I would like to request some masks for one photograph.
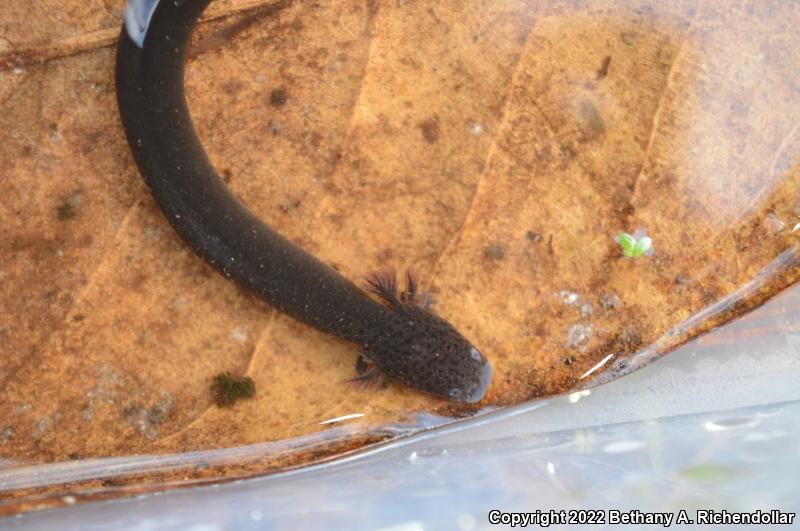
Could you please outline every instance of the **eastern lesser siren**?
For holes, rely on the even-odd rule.
[[[185,99],[183,77],[189,39],[197,20],[211,0],[128,0],[125,24],[117,48],[116,81],[118,104],[124,130],[138,168],[169,223],[192,249],[220,272],[280,310],[312,326],[361,346],[361,355],[375,365],[367,375],[382,374],[424,391],[470,404],[483,398],[492,378],[492,367],[482,354],[451,325],[422,303],[411,274],[405,291],[398,295],[393,275],[376,275],[370,279],[370,288],[383,302],[376,301],[340,274],[261,222],[230,192],[209,161],[193,125]]]

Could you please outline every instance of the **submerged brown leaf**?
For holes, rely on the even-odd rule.
[[[415,268],[436,300],[436,308],[477,344],[495,365],[495,382],[481,406],[506,405],[591,386],[628,373],[707,329],[752,308],[796,280],[800,269],[795,225],[800,219],[800,106],[798,5],[671,1],[308,2],[215,1],[199,28],[185,82],[197,128],[221,176],[258,216],[354,280],[382,267]],[[70,481],[74,493],[103,496],[190,481],[243,476],[307,464],[473,413],[393,384],[384,390],[363,390],[346,382],[354,376],[356,349],[279,314],[215,274],[183,245],[156,209],[133,164],[115,112],[112,44],[118,32],[121,3],[35,2],[12,0],[0,26],[0,224],[0,456],[11,466],[0,473],[5,512],[31,507]],[[245,374],[256,384],[254,398],[219,409],[209,389],[215,374]],[[625,259],[616,237],[642,229],[652,238],[654,254]],[[113,474],[89,458],[145,455],[164,454],[154,461],[131,458]]]

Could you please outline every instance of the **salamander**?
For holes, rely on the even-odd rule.
[[[492,379],[492,366],[482,353],[448,322],[434,312],[419,291],[415,276],[408,274],[405,288],[400,294],[394,274],[385,272],[370,276],[366,285],[374,298],[330,267],[263,223],[230,192],[210,162],[192,122],[185,97],[183,78],[189,40],[196,22],[211,0],[129,0],[126,6],[126,20],[118,42],[116,60],[116,89],[121,122],[138,169],[168,222],[194,252],[224,275],[281,311],[317,329],[360,346],[357,379],[367,381],[384,376],[428,393],[464,403],[476,403],[483,398]]]

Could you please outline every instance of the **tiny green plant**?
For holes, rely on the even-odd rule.
[[[624,256],[628,258],[637,258],[643,255],[653,255],[652,239],[646,235],[646,231],[639,229],[632,235],[626,232],[620,233],[616,238],[616,240],[622,248]]]

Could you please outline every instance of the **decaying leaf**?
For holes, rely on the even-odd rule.
[[[443,314],[479,346],[496,367],[494,383],[481,406],[502,406],[597,385],[642,366],[692,337],[745,311],[797,280],[800,267],[795,227],[800,213],[800,34],[796,30],[800,7],[794,3],[654,2],[500,0],[323,2],[228,0],[215,3],[199,26],[186,76],[187,94],[198,130],[221,176],[258,216],[354,280],[384,267],[415,268]],[[164,221],[136,172],[119,124],[113,86],[114,40],[119,31],[121,2],[7,2],[0,26],[0,343],[0,458],[10,461],[0,513],[56,503],[60,484],[70,480],[72,492],[103,496],[155,487],[175,478],[212,479],[250,475],[311,463],[474,412],[393,384],[384,390],[362,390],[347,383],[354,373],[357,350],[272,310],[216,274],[191,253]],[[227,408],[216,408],[207,382],[225,372],[251,377],[258,393]],[[58,464],[91,458],[132,456],[126,472],[110,476],[99,467]],[[643,228],[653,245],[626,260],[617,235]],[[159,453],[158,468],[135,458]]]

